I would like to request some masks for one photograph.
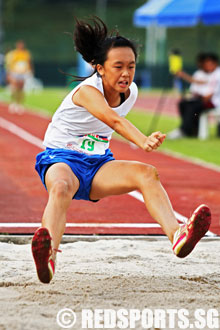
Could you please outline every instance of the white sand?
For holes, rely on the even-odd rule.
[[[19,245],[0,242],[0,329],[13,330],[30,330],[34,329],[45,330],[62,329],[57,325],[56,316],[59,310],[66,307],[70,308],[79,314],[81,309],[110,308],[116,310],[122,308],[152,309],[159,308],[186,308],[190,311],[200,308],[208,309],[212,308],[220,310],[220,241],[203,241],[199,243],[191,255],[184,259],[178,259],[172,253],[170,244],[167,240],[151,241],[120,239],[112,239],[93,242],[80,242],[64,244],[60,248],[64,251],[59,255],[55,277],[49,285],[42,284],[38,281],[29,245]],[[82,329],[78,323],[71,329]],[[135,329],[142,329],[140,323]]]

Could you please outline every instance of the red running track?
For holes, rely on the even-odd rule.
[[[31,112],[27,112],[22,115],[12,115],[8,113],[7,105],[0,104],[0,183],[1,187],[0,194],[0,233],[33,233],[41,219],[42,214],[47,201],[47,194],[34,168],[35,156],[42,149],[19,137],[8,130],[2,119],[7,120],[42,140],[49,120]],[[162,182],[168,193],[175,210],[187,218],[199,204],[204,203],[208,204],[212,210],[213,220],[210,230],[216,234],[220,235],[220,223],[219,219],[220,209],[220,172],[203,167],[184,160],[169,156],[159,152],[146,153],[138,149],[132,149],[128,143],[112,139],[111,147],[116,159],[136,160],[151,164],[157,167]],[[82,201],[73,201],[68,212],[68,226],[66,232],[73,234],[162,234],[161,230],[147,212],[143,203],[128,195],[106,197],[97,203]],[[116,227],[119,222],[120,226]]]

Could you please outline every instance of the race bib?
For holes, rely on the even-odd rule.
[[[109,141],[107,138],[101,137],[97,135],[88,134],[88,135],[76,137],[72,141],[68,143],[66,147],[69,149],[76,150],[84,153],[93,155],[97,154],[101,155],[105,154],[106,149],[109,147]]]

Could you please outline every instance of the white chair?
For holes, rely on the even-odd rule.
[[[215,118],[216,122],[220,124],[220,108],[215,108],[203,113],[200,115],[199,124],[198,134],[198,138],[202,140],[206,140],[209,136],[209,117]]]

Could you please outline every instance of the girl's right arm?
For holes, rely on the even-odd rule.
[[[109,126],[115,131],[126,139],[135,144],[139,147],[146,151],[151,151],[158,148],[164,140],[166,136],[160,132],[156,132],[147,137],[136,128],[131,122],[124,118],[119,116],[107,103],[102,93],[95,88],[94,87],[85,85],[80,88],[72,97],[73,102],[77,105],[85,108],[94,116]]]

